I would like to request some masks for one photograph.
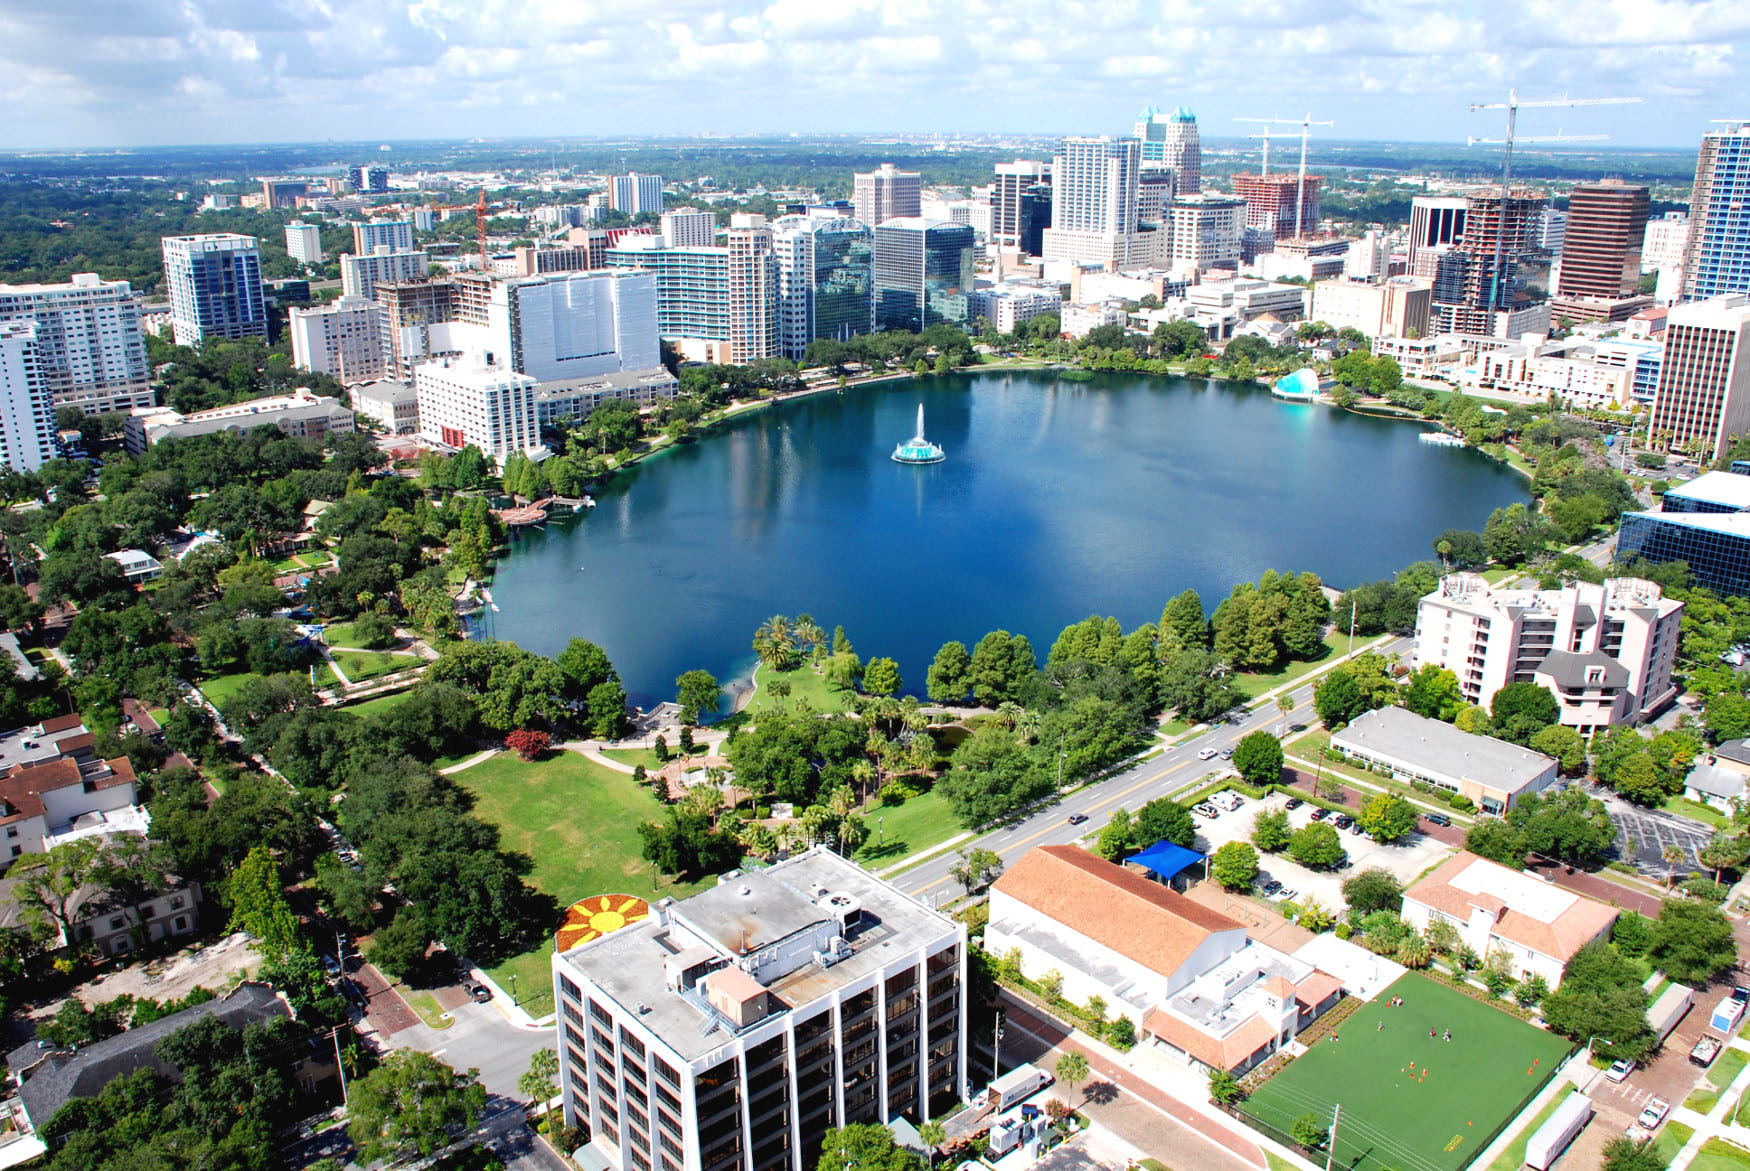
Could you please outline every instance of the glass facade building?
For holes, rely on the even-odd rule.
[[[802,360],[810,342],[821,339],[841,341],[873,331],[875,247],[873,230],[861,221],[846,217],[814,218],[791,216],[776,222],[775,233],[779,267],[779,314],[783,353],[794,360]]]
[[[1685,300],[1701,300],[1721,294],[1750,291],[1750,122],[1703,135],[1691,200],[1691,231],[1684,262]]]
[[[1617,556],[1619,561],[1638,556],[1652,562],[1682,561],[1688,565],[1693,583],[1721,594],[1750,595],[1750,514],[1733,512],[1645,513],[1624,513],[1618,535]]]
[[[879,328],[920,331],[935,322],[964,322],[968,316],[968,294],[973,287],[975,233],[970,225],[908,216],[879,225],[875,231],[875,314]]]

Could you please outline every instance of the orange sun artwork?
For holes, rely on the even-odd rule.
[[[556,948],[562,953],[581,944],[592,941],[627,925],[645,919],[649,913],[649,903],[644,899],[621,894],[608,894],[586,898],[575,903],[567,910],[557,933]]]

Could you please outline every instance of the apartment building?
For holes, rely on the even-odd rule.
[[[21,472],[34,471],[57,456],[52,398],[41,370],[38,341],[39,327],[33,320],[0,322],[0,465]]]
[[[938,1118],[965,1096],[966,1078],[966,929],[822,846],[762,870],[724,875],[717,886],[684,900],[629,907],[627,925],[553,956],[564,1119],[589,1130],[584,1164],[630,1171],[806,1171],[815,1167],[826,1130],[843,1125]]]
[[[626,175],[612,177],[609,182],[610,208],[630,215],[645,213],[661,214],[663,210],[663,181],[660,176],[633,172]]]
[[[422,250],[398,250],[387,244],[380,244],[361,254],[342,254],[340,262],[343,295],[374,300],[377,283],[415,281],[426,279],[429,273],[429,255]]]
[[[387,316],[382,306],[372,299],[344,295],[327,305],[290,309],[288,321],[294,364],[299,369],[332,375],[347,385],[384,377],[387,357],[383,345]]]
[[[715,213],[691,208],[679,208],[662,213],[661,218],[661,235],[665,245],[671,247],[710,247],[716,243],[717,223]]]
[[[537,389],[535,401],[538,421],[542,427],[557,426],[567,419],[574,423],[583,421],[597,408],[611,402],[624,402],[640,409],[674,397],[679,393],[679,380],[665,368],[660,366],[648,370],[613,373],[590,377],[543,383]]]
[[[1052,225],[1043,232],[1042,255],[1047,260],[1068,260],[1096,264],[1112,271],[1156,260],[1152,251],[1145,254],[1138,246],[1138,180],[1141,168],[1140,145],[1136,139],[1103,137],[1066,137],[1052,164]]]
[[[771,231],[759,216],[737,216],[725,236],[725,244],[707,248],[668,248],[658,236],[627,234],[605,252],[608,267],[651,273],[655,278],[658,331],[660,338],[723,344],[707,348],[716,360],[746,362],[780,353],[778,262]]]
[[[443,353],[443,340],[435,350],[432,344],[432,328],[454,320],[456,315],[456,285],[450,278],[427,278],[422,280],[377,282],[374,287],[375,300],[384,308],[384,355],[385,376],[411,383],[414,367]]]
[[[873,172],[853,173],[853,201],[855,218],[872,227],[877,227],[885,220],[898,217],[914,217],[922,214],[922,189],[920,172],[902,172],[892,164],[883,164]]]
[[[162,238],[161,247],[175,344],[197,348],[205,337],[232,339],[267,336],[267,318],[261,278],[257,237],[227,233]]]
[[[1721,458],[1734,436],[1750,433],[1750,297],[1738,292],[1671,308],[1664,333],[1664,352],[1648,431],[1655,443],[1696,452],[1704,461]]]
[[[144,834],[150,821],[138,798],[136,774],[125,755],[104,761],[94,753],[94,738],[76,714],[47,720],[0,735],[0,870],[25,853],[45,853],[54,846],[77,838],[124,832]]]
[[[421,438],[455,451],[470,445],[501,464],[510,456],[540,446],[540,432],[535,401],[537,379],[513,370],[506,356],[475,351],[458,357],[438,359],[416,367],[414,375]]]
[[[321,242],[321,229],[319,225],[295,221],[285,226],[285,245],[288,256],[299,263],[309,266],[321,264],[325,258]]]
[[[1561,723],[1588,734],[1622,722],[1638,723],[1654,714],[1675,696],[1673,675],[1683,603],[1664,597],[1657,583],[1635,578],[1608,579],[1602,584],[1575,582],[1557,590],[1509,590],[1492,588],[1479,574],[1458,573],[1446,576],[1418,605],[1414,666],[1432,665],[1453,671],[1468,702],[1488,707],[1498,689],[1511,683],[1532,682],[1548,688],[1558,700]]]
[[[395,252],[412,251],[415,247],[414,225],[410,219],[397,221],[381,220],[358,222],[352,225],[354,240],[354,254],[368,255],[382,248]]]
[[[1682,265],[1683,299],[1696,302],[1727,294],[1750,292],[1750,120],[1704,133],[1700,146],[1697,168],[1691,192],[1689,226]]]
[[[36,369],[55,406],[74,406],[91,415],[153,405],[151,374],[143,343],[138,298],[127,281],[105,281],[95,274],[74,274],[67,282],[0,286],[0,322],[30,321],[36,324]]]

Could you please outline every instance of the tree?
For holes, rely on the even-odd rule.
[[[518,1091],[530,1099],[530,1109],[550,1102],[559,1092],[555,1081],[560,1071],[558,1057],[555,1050],[543,1047],[532,1054],[529,1069],[519,1077]],[[546,1119],[551,1120],[550,1104],[545,1113]]]
[[[1344,881],[1341,888],[1344,899],[1353,916],[1366,916],[1380,912],[1398,913],[1402,904],[1403,887],[1391,872],[1383,868],[1374,867]]]
[[[1209,1094],[1212,1100],[1223,1105],[1230,1105],[1238,1101],[1244,1094],[1243,1088],[1238,1078],[1225,1069],[1213,1067],[1208,1070],[1207,1081]]]
[[[1262,787],[1280,782],[1284,763],[1284,754],[1279,740],[1267,731],[1257,730],[1243,737],[1235,748],[1232,760],[1234,766],[1249,783]]]
[[[418,907],[402,907],[389,925],[374,932],[367,950],[367,956],[371,963],[397,980],[405,980],[422,971],[432,940],[431,928],[424,913]]]
[[[1663,970],[1671,979],[1687,984],[1706,983],[1737,964],[1737,950],[1731,922],[1718,907],[1693,899],[1667,899],[1663,904],[1659,918],[1653,923],[1651,945],[1647,954],[1655,968]]]
[[[1608,1141],[1603,1149],[1603,1171],[1666,1171],[1668,1163],[1653,1146],[1651,1139],[1638,1143],[1625,1136],[1619,1136]]]
[[[986,634],[972,651],[970,666],[973,693],[979,703],[993,707],[1005,700],[1014,698],[1023,682],[1032,676],[1036,668],[1034,653],[1028,640],[1023,635],[1011,635],[1008,631],[998,630]]]
[[[1611,1040],[1615,1057],[1638,1060],[1657,1045],[1658,1040],[1649,1027],[1646,1016],[1649,999],[1637,967],[1608,944],[1597,940],[1581,948],[1565,967],[1561,984],[1543,1003],[1542,1014],[1550,1029],[1582,1044],[1593,1036]]]
[[[550,747],[552,738],[547,732],[530,729],[515,729],[505,737],[505,746],[513,751],[524,761],[533,761]]]
[[[889,1129],[878,1123],[855,1123],[827,1131],[823,1137],[817,1166],[820,1171],[844,1171],[847,1167],[859,1171],[917,1171],[924,1162],[911,1151],[898,1145]]]
[[[1339,834],[1334,827],[1319,822],[1308,824],[1295,832],[1289,841],[1288,852],[1301,864],[1314,868],[1325,868],[1335,866],[1344,854]]]
[[[1573,777],[1585,775],[1587,763],[1587,755],[1584,741],[1576,729],[1561,724],[1553,724],[1540,730],[1530,738],[1529,746],[1532,750],[1557,759],[1561,775]]]
[[[1652,758],[1645,752],[1638,752],[1621,762],[1615,770],[1611,785],[1618,795],[1629,801],[1649,807],[1661,805],[1666,797],[1664,777]]]
[[[448,1144],[456,1131],[476,1126],[487,1099],[476,1069],[461,1073],[419,1050],[401,1049],[391,1051],[374,1071],[350,1085],[348,1135],[360,1148],[360,1161],[393,1160],[419,1155],[429,1157]]]
[[[300,943],[297,917],[286,899],[279,869],[266,847],[256,846],[248,854],[242,863],[225,882],[224,896],[231,909],[230,930],[242,930],[254,937],[262,954],[270,960],[279,959]]]
[[[1258,851],[1250,844],[1240,841],[1230,841],[1217,849],[1211,860],[1211,876],[1226,890],[1249,889],[1259,872]]]
[[[1411,675],[1404,692],[1404,706],[1416,714],[1429,718],[1450,722],[1465,705],[1456,675],[1450,670],[1428,663]]]
[[[1291,1127],[1291,1137],[1295,1143],[1309,1150],[1316,1150],[1324,1145],[1328,1138],[1328,1129],[1316,1114],[1308,1112],[1295,1119]]]
[[[1074,1093],[1087,1081],[1091,1071],[1086,1057],[1079,1051],[1071,1050],[1064,1053],[1058,1060],[1054,1068],[1056,1078]]]
[[[1158,627],[1163,661],[1185,649],[1207,649],[1209,642],[1208,624],[1200,598],[1194,589],[1186,589],[1170,601],[1164,609]]]
[[[996,724],[983,724],[953,751],[950,770],[937,781],[935,791],[941,795],[964,827],[981,825],[1013,811],[1050,791],[1054,780],[1011,730]]]
[[[1166,665],[1162,673],[1160,686],[1161,700],[1166,707],[1176,710],[1183,719],[1195,723],[1214,721],[1245,701],[1245,696],[1239,689],[1227,664],[1210,652],[1201,648],[1190,648],[1175,655]]]
[[[1339,667],[1330,672],[1314,688],[1314,709],[1328,729],[1339,729],[1367,710],[1358,684],[1352,671],[1345,667]]]
[[[1363,830],[1379,842],[1395,841],[1407,835],[1415,829],[1418,816],[1416,808],[1405,798],[1395,793],[1384,792],[1371,795],[1363,804],[1357,816]]]
[[[1161,797],[1152,800],[1143,806],[1134,817],[1133,827],[1135,840],[1146,847],[1163,840],[1190,849],[1196,841],[1196,826],[1191,814],[1184,806],[1168,797]]]
[[[1286,846],[1292,835],[1287,810],[1277,809],[1259,811],[1254,817],[1250,841],[1257,850],[1265,852],[1274,852]]]
[[[685,672],[676,679],[677,697],[681,721],[686,724],[696,724],[703,712],[716,710],[722,701],[723,691],[717,678],[709,672],[701,669],[694,669]]]
[[[612,678],[594,687],[588,694],[589,729],[593,737],[600,740],[613,740],[622,735],[629,723],[626,712],[627,698],[624,688],[617,678]]]
[[[1723,871],[1741,869],[1746,861],[1747,844],[1744,838],[1717,831],[1697,852],[1697,860],[1714,871],[1714,881],[1721,881]]]
[[[976,848],[969,850],[963,848],[958,852],[959,862],[949,868],[950,876],[962,886],[968,896],[989,886],[1003,872],[1004,864],[1000,856],[990,849]]]
[[[929,1164],[933,1167],[934,1158],[941,1147],[946,1141],[947,1135],[946,1126],[939,1120],[933,1119],[918,1126],[919,1139],[925,1144]]]
[[[1523,865],[1527,849],[1524,833],[1508,821],[1497,818],[1479,818],[1466,833],[1465,850],[1517,870]]]
[[[796,665],[798,650],[795,638],[791,629],[791,620],[785,615],[774,615],[766,620],[756,629],[752,646],[762,665],[781,671],[791,669]]]
[[[1134,849],[1134,829],[1130,815],[1127,810],[1120,808],[1113,812],[1108,823],[1099,833],[1093,852],[1100,857],[1110,862],[1118,862],[1126,854]]]
[[[1508,683],[1497,691],[1491,703],[1490,714],[1491,731],[1494,735],[1518,744],[1527,744],[1537,732],[1556,723],[1561,712],[1555,694],[1540,684],[1530,682]]]
[[[899,691],[902,685],[897,663],[892,658],[876,657],[870,659],[864,667],[862,682],[862,689],[867,695],[890,696]]]
[[[928,671],[926,681],[926,695],[932,702],[944,704],[963,703],[972,687],[971,658],[964,644],[958,641],[949,641],[939,650]]]
[[[21,906],[26,925],[37,939],[47,942],[58,940],[71,944],[76,940],[74,912],[103,871],[102,842],[97,838],[79,838],[54,846],[45,854],[24,854],[13,862],[9,875],[14,881],[14,897]]]
[[[582,638],[573,638],[554,660],[564,679],[564,692],[567,697],[576,700],[585,700],[596,686],[618,677],[606,653],[599,645]]]

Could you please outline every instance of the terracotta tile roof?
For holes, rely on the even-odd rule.
[[[1295,985],[1285,977],[1278,975],[1265,984],[1265,990],[1278,998],[1285,1000],[1293,998],[1295,994]]]
[[[1203,1064],[1229,1070],[1235,1068],[1259,1049],[1269,1045],[1276,1036],[1275,1025],[1255,1015],[1224,1038],[1217,1038],[1199,1030],[1187,1022],[1156,1009],[1144,1018],[1143,1026],[1145,1031],[1188,1053]]]
[[[1316,968],[1313,973],[1295,989],[1295,998],[1309,1009],[1315,1008],[1332,994],[1341,990],[1343,986],[1342,978]]]
[[[1169,975],[1177,971],[1203,941],[1216,932],[1245,931],[1245,925],[1124,868],[1105,861],[1076,846],[1045,846],[1030,851],[998,879],[993,888],[1100,944],[1159,973]]]
[[[61,757],[52,760],[15,766],[0,782],[0,812],[11,810],[0,817],[0,825],[44,814],[42,794],[84,783],[85,778],[78,761],[71,757]],[[92,779],[92,791],[100,791],[137,781],[130,762],[123,756],[104,762],[109,771]]]
[[[1470,892],[1457,885],[1474,865],[1502,872],[1497,878],[1515,885],[1519,881],[1530,885],[1525,889],[1539,895],[1560,890],[1540,881],[1463,850],[1404,893],[1406,898],[1430,907],[1466,924],[1475,908],[1481,907],[1497,918],[1490,933],[1565,963],[1582,947],[1610,927],[1620,912],[1587,896],[1564,890],[1560,891],[1573,897],[1573,903],[1546,920],[1514,907],[1498,896],[1484,891]]]

